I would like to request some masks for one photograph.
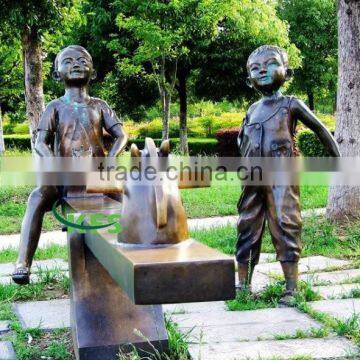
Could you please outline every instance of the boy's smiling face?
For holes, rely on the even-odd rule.
[[[271,50],[267,50],[255,55],[250,58],[248,64],[248,70],[249,80],[253,87],[263,93],[271,93],[276,91],[280,89],[280,88],[288,78],[288,68],[287,64],[284,64],[284,61],[279,53]]]
[[[69,48],[64,50],[60,55],[58,60],[58,64],[57,71],[58,75],[65,83],[70,84],[80,84],[78,85],[86,84],[92,79],[95,73],[93,68],[93,64],[92,60],[87,53],[78,49]]]

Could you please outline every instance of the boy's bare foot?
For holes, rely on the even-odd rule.
[[[16,283],[20,285],[25,285],[29,284],[30,280],[30,269],[22,264],[16,264],[14,272],[12,274],[12,280]]]

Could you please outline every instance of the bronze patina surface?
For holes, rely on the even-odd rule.
[[[265,45],[255,50],[250,56],[247,63],[249,85],[261,93],[263,98],[250,106],[239,133],[238,144],[241,157],[276,157],[280,158],[296,156],[295,137],[297,121],[300,121],[314,132],[332,156],[340,156],[337,144],[331,134],[309,108],[300,100],[292,96],[285,96],[279,91],[282,85],[291,78],[292,72],[288,65],[288,57],[286,52],[279,47]],[[236,255],[238,263],[240,287],[245,287],[250,284],[254,266],[258,263],[260,252],[262,235],[267,221],[277,255],[277,259],[281,262],[286,282],[286,292],[283,297],[284,303],[290,304],[289,299],[296,289],[297,277],[297,264],[300,256],[301,246],[300,238],[302,225],[298,187],[290,184],[285,186],[253,186],[245,185],[238,204],[239,219],[238,224],[238,238],[236,250]]]
[[[154,304],[225,300],[234,298],[235,294],[234,281],[234,264],[233,259],[194,240],[189,239],[178,244],[171,244],[159,246],[119,243],[115,234],[109,234],[106,229],[91,233],[87,233],[85,237],[85,243],[120,287],[125,291],[135,304]],[[90,213],[96,210],[115,213],[120,211],[121,204],[108,198],[101,199],[97,198],[78,199],[74,198],[65,200],[73,212],[85,214]]]
[[[153,347],[162,353],[168,351],[167,333],[165,327],[163,313],[160,305],[144,306],[133,304],[126,294],[115,282],[84,243],[84,235],[74,233],[68,236],[70,272],[72,280],[71,287],[71,322],[75,352],[78,360],[112,360],[117,359],[120,350],[125,353],[132,351],[134,346],[141,356],[147,356],[146,352],[154,352]]]
[[[104,135],[105,130],[112,138],[113,142],[107,156],[117,156],[126,146],[127,138],[121,122],[109,106],[102,100],[90,97],[89,92],[89,83],[96,75],[91,56],[82,46],[72,45],[60,51],[55,60],[54,80],[63,82],[65,86],[65,95],[50,102],[47,106],[41,118],[37,131],[35,150],[41,157],[51,157],[56,156],[80,158],[84,157],[105,156]],[[13,280],[20,285],[29,283],[31,265],[39,241],[43,218],[46,212],[50,211],[54,203],[66,193],[65,187],[43,186],[34,190],[29,197],[26,213],[22,223],[19,254],[13,276]]]

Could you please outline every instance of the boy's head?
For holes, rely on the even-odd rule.
[[[53,75],[54,79],[58,81],[63,80],[67,84],[79,85],[83,85],[87,84],[91,80],[96,78],[96,72],[93,67],[93,63],[92,58],[88,51],[84,47],[77,45],[70,45],[59,52],[56,57],[54,64],[54,70]]]
[[[290,79],[292,75],[292,70],[288,66],[288,55],[282,48],[275,46],[265,45],[258,48],[252,52],[247,61],[248,79],[249,85],[266,94],[272,93],[278,90],[284,83],[286,81]]]

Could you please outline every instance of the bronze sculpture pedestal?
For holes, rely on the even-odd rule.
[[[84,360],[104,360],[117,359],[120,351],[129,352],[135,347],[141,355],[146,355],[146,352],[154,352],[149,343],[161,352],[167,352],[167,335],[161,305],[143,306],[133,304],[126,294],[114,281],[105,269],[94,256],[86,245],[82,234],[72,233],[68,238],[70,269],[72,281],[71,290],[71,323],[74,347],[77,359]],[[135,328],[144,336],[144,339],[135,333]]]

